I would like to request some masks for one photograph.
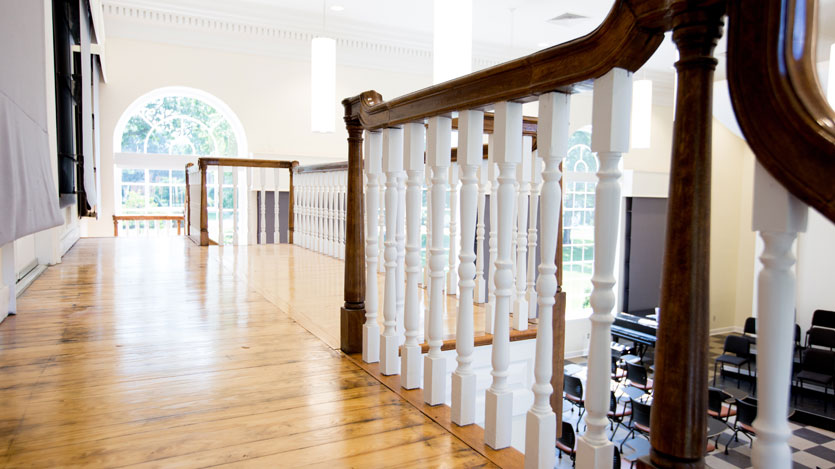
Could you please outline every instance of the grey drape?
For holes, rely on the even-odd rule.
[[[46,30],[44,4],[43,0],[0,0],[0,63],[0,246],[23,236],[62,224],[63,220],[58,207],[58,198],[52,171],[53,162],[49,155],[47,125],[45,34]]]

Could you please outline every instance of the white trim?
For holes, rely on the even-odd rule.
[[[0,285],[0,324],[8,316],[9,310],[9,290],[8,286],[4,285]]]
[[[46,270],[47,266],[42,264],[38,264],[22,278],[17,282],[16,287],[16,297],[18,297]]]
[[[118,152],[114,154],[114,166],[121,168],[165,169],[179,170],[183,170],[188,162],[196,165],[198,156],[182,155],[152,154],[148,154],[126,153]]]
[[[709,335],[713,336],[714,335],[730,333],[736,333],[743,334],[743,328],[739,326],[729,326],[727,327],[716,328],[710,330]]]

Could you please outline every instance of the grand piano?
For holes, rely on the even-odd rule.
[[[627,340],[633,342],[638,350],[640,356],[642,359],[648,347],[655,347],[658,324],[656,320],[649,317],[653,315],[654,310],[648,310],[649,314],[642,316],[643,311],[634,314],[628,313],[619,313],[615,316],[615,320],[611,327],[611,333],[613,340],[617,342],[621,339]]]

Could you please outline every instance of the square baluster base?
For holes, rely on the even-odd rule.
[[[485,442],[487,445],[496,450],[511,446],[512,412],[513,393],[509,390],[497,394],[489,388],[485,393],[485,424],[484,428]]]
[[[380,337],[380,372],[384,375],[395,375],[399,374],[400,362],[398,355],[398,338],[395,334],[390,336],[382,335]]]
[[[379,327],[375,324],[373,325],[363,325],[362,331],[363,335],[362,339],[363,341],[362,358],[365,363],[375,363],[379,361],[379,354],[380,350],[379,341],[380,336],[379,331]]]
[[[430,405],[438,405],[444,403],[445,395],[446,358],[442,357],[431,357],[427,354],[424,358],[424,387],[423,392],[424,402]]]
[[[401,349],[401,369],[402,373],[401,380],[401,386],[406,389],[416,389],[420,387],[421,381],[421,349],[420,345],[410,346],[403,346]]]
[[[460,426],[470,425],[475,422],[476,378],[475,374],[461,375],[453,372],[452,377],[451,418],[452,422]]]

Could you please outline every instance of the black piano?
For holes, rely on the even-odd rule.
[[[620,313],[615,316],[615,320],[611,327],[611,333],[613,340],[618,341],[622,339],[633,342],[639,350],[639,353],[642,358],[648,347],[655,347],[657,330],[658,325],[656,321],[645,316],[641,316],[627,313]]]

